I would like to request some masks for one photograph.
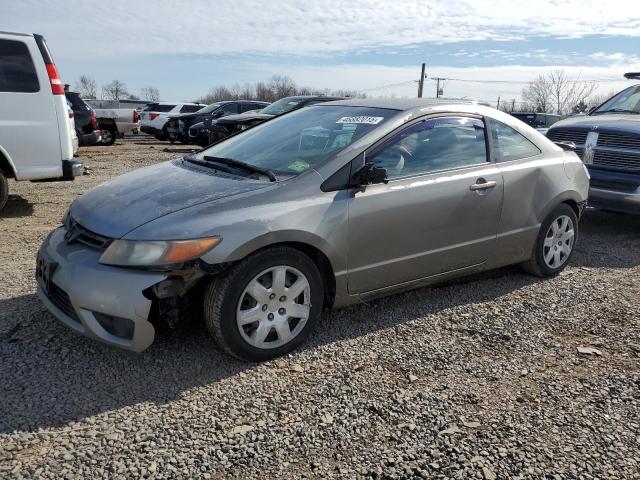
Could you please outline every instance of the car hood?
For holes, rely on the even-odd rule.
[[[568,118],[554,123],[550,130],[554,130],[558,128],[571,128],[592,129],[623,130],[635,132],[640,132],[640,115],[626,114],[603,114],[601,115],[593,115],[574,117]]]
[[[70,207],[70,214],[78,223],[92,232],[112,238],[120,238],[137,227],[168,214],[200,204],[268,187],[273,184],[239,177],[213,175],[213,170],[180,160],[175,160],[136,170],[100,185],[77,199]]]

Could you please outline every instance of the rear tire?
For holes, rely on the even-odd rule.
[[[9,190],[7,178],[3,171],[0,170],[0,211],[3,209],[7,202]]]
[[[578,237],[578,220],[575,211],[568,204],[560,204],[550,213],[542,224],[538,235],[532,256],[528,261],[521,265],[524,270],[539,277],[550,277],[559,274],[569,262],[573,254]]]
[[[113,129],[103,129],[101,130],[102,134],[102,144],[105,145],[112,145],[115,143],[117,136],[117,130]]]
[[[275,247],[260,251],[244,259],[219,276],[215,277],[206,288],[204,300],[204,314],[207,327],[217,344],[227,353],[240,359],[250,361],[264,361],[290,352],[304,342],[318,321],[322,310],[324,295],[324,285],[318,269],[312,260],[300,251],[289,247]],[[295,311],[300,317],[294,316]]]

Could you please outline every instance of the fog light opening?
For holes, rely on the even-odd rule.
[[[133,321],[129,319],[112,316],[97,312],[92,312],[99,324],[110,334],[123,339],[129,340],[133,339],[135,325]]]

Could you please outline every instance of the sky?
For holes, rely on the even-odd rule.
[[[251,83],[268,80],[274,74],[290,75],[298,85],[318,88],[358,90],[370,96],[416,96],[421,63],[426,62],[425,96],[435,96],[437,77],[447,78],[441,84],[446,97],[475,99],[489,102],[519,100],[525,83],[551,70],[563,68],[572,79],[598,80],[598,93],[616,92],[631,84],[621,76],[627,71],[640,71],[640,12],[633,1],[549,0],[357,0],[180,0],[112,0],[106,4],[84,1],[0,0],[0,30],[39,33],[45,36],[64,81],[73,85],[81,74],[93,75],[99,86],[117,78],[126,84],[130,92],[138,94],[144,86],[157,86],[164,101],[194,100],[215,86]]]

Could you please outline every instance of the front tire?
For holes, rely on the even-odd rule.
[[[0,170],[0,211],[3,209],[7,202],[9,190],[7,178],[3,171]]]
[[[117,130],[113,129],[103,129],[101,130],[102,136],[102,144],[107,146],[112,145],[115,143],[117,136]]]
[[[300,251],[289,247],[275,247],[260,251],[244,259],[223,274],[214,278],[206,288],[204,303],[204,314],[207,327],[217,344],[228,354],[247,361],[263,361],[288,353],[305,341],[320,317],[324,296],[324,285],[318,269],[312,260]]]
[[[531,259],[522,265],[524,270],[539,277],[550,277],[559,274],[567,265],[573,254],[578,237],[578,218],[573,208],[566,204],[560,204],[547,216],[540,229]]]

